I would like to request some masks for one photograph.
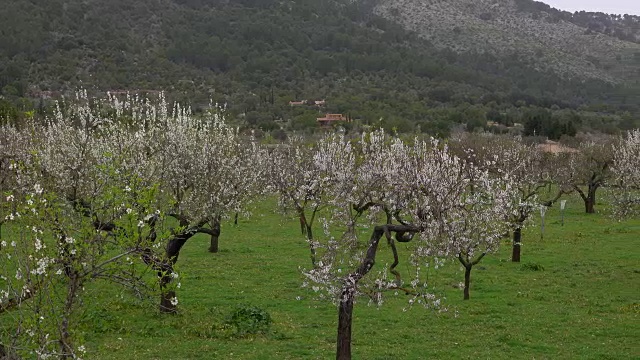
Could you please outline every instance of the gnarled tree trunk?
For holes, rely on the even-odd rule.
[[[336,359],[338,360],[351,360],[351,345],[352,323],[354,298],[355,289],[344,289],[341,295],[341,300],[339,305],[338,322],[337,352]]]
[[[578,193],[582,199],[585,205],[585,212],[590,214],[595,213],[596,193],[597,189],[600,187],[600,183],[589,182],[587,185],[587,190],[586,194],[579,186],[574,186],[574,188]]]
[[[463,300],[469,300],[470,296],[470,279],[471,273],[473,266],[478,264],[486,254],[486,250],[475,260],[470,259],[468,254],[463,255],[463,253],[458,254],[458,259],[465,269],[464,295]]]
[[[303,235],[306,235],[307,226],[307,222],[305,214],[303,210],[299,209],[298,208],[298,213],[301,231],[302,236]]]
[[[175,301],[176,297],[175,291],[171,290],[167,290],[166,287],[161,291],[160,307],[159,308],[160,312],[165,313],[173,314],[177,313],[177,305]]]
[[[314,243],[314,240],[312,228],[310,224],[305,224],[306,228],[306,236],[308,243],[309,241],[310,253],[311,261],[314,268],[316,267],[317,259],[317,255]]]
[[[512,258],[512,262],[520,262],[521,246],[521,242],[522,228],[519,226],[517,226],[514,231],[513,234],[513,241]]]
[[[161,295],[159,310],[164,313],[177,313],[177,308],[176,295],[175,291],[168,286],[173,278],[173,266],[177,261],[181,249],[189,239],[199,232],[210,233],[207,229],[203,228],[207,221],[202,221],[193,226],[188,227],[188,220],[182,216],[173,214],[179,220],[182,227],[186,227],[179,233],[175,234],[172,238],[168,240],[165,250],[165,256],[161,258],[157,258],[150,249],[140,249],[140,255],[144,263],[152,267],[157,273],[159,280]],[[155,240],[155,224],[150,222],[151,231],[151,235]]]
[[[67,294],[62,315],[62,321],[60,325],[60,337],[58,341],[60,348],[60,359],[69,359],[76,358],[73,356],[74,351],[70,333],[69,334],[70,327],[69,320],[74,309],[78,291],[82,285],[81,279],[77,271],[74,270],[68,277]]]
[[[467,301],[470,297],[470,278],[472,267],[470,264],[469,266],[465,266],[465,278],[464,291],[464,295],[463,299]]]
[[[588,190],[586,198],[584,198],[585,204],[585,211],[590,214],[595,213],[596,193],[597,190],[599,186],[596,184],[589,184]]]
[[[368,273],[375,263],[375,258],[381,237],[386,234],[389,241],[391,241],[391,232],[395,232],[404,242],[409,241],[410,237],[405,236],[405,233],[415,233],[419,230],[413,226],[405,225],[386,225],[375,227],[369,242],[369,246],[364,259],[356,271],[351,273],[345,278],[340,300],[338,322],[336,359],[341,360],[351,360],[351,342],[353,311],[353,302],[356,294],[358,281],[364,277]]]
[[[168,288],[169,283],[173,280],[173,266],[177,261],[181,249],[187,241],[197,233],[197,231],[193,229],[186,229],[184,232],[177,234],[167,242],[165,257],[156,269],[160,280],[161,299],[160,304],[160,311],[164,313],[177,313],[177,309],[176,294],[174,290]]]
[[[315,247],[312,227],[312,223],[315,216],[315,209],[311,219],[311,221],[307,220],[303,209],[298,209],[298,213],[301,229],[302,235],[304,235],[306,239],[309,244],[311,261],[314,268],[316,267],[317,260],[317,256]]]
[[[219,238],[221,231],[221,223],[220,225],[221,217],[217,216],[211,221],[210,246],[208,250],[208,251],[212,253],[217,253],[219,250]]]

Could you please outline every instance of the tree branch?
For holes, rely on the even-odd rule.
[[[482,253],[476,260],[471,263],[472,266],[477,265],[487,253],[486,251]]]
[[[108,264],[116,261],[121,258],[134,253],[137,251],[135,249],[131,249],[121,254],[115,256],[101,263],[94,267],[89,271],[84,272],[79,276],[83,277],[87,275],[96,271],[96,269],[100,269],[104,266]]]
[[[356,212],[360,214],[366,211],[371,207],[377,205],[377,203],[371,201],[364,204],[362,204],[362,200],[359,204],[353,204],[352,207]]]
[[[553,198],[542,203],[544,206],[551,207],[556,202],[567,192],[561,189],[560,189],[554,198]]]
[[[379,242],[383,235],[387,234],[389,238],[391,232],[412,233],[416,233],[421,230],[415,226],[405,225],[385,224],[387,225],[376,226],[371,236],[368,249],[362,262],[355,272],[351,273],[348,277],[352,280],[354,284],[364,277],[368,273],[375,263],[375,259]]]
[[[213,230],[205,227],[201,227],[196,229],[195,230],[196,233],[200,233],[207,234],[213,236],[218,235],[216,234],[215,234]]]
[[[468,269],[468,268],[472,266],[472,264],[467,261],[462,255],[462,253],[459,253],[458,255],[458,259],[463,266]]]
[[[19,296],[12,297],[0,303],[0,314],[12,310],[17,307],[23,302],[28,300],[34,296],[40,288],[36,284],[24,290]]]
[[[588,200],[587,199],[587,197],[584,193],[580,188],[580,187],[576,185],[572,185],[572,186],[579,194],[584,201]]]

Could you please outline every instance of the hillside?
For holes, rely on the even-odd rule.
[[[381,0],[375,9],[376,13],[401,24],[407,29],[416,32],[439,47],[451,49],[458,53],[469,52],[490,53],[502,57],[518,57],[528,59],[535,69],[543,72],[551,71],[565,78],[594,78],[610,82],[623,82],[628,80],[630,75],[637,79],[640,75],[640,43],[624,40],[582,27],[570,18],[563,19],[562,14],[547,7],[538,9],[524,6],[534,2],[519,0]],[[628,23],[636,26],[640,22],[636,19]],[[636,35],[629,33],[629,38],[637,40]],[[603,32],[612,33],[607,27]],[[620,34],[628,34],[621,30]]]
[[[596,32],[587,34],[585,29],[571,22],[560,19],[545,11],[533,12],[522,11],[515,0],[457,0],[453,1],[383,0],[376,8],[376,13],[400,23],[409,30],[415,31],[438,46],[452,49],[457,52],[489,52],[503,57],[516,56],[534,59],[534,68],[544,71],[552,71],[566,78],[594,78],[614,82],[622,82],[630,73],[638,69],[634,56],[636,52],[640,52],[640,44],[623,40]]]
[[[317,111],[344,113],[363,123],[409,132],[445,133],[458,123],[472,129],[492,120],[506,126],[547,110],[543,115],[559,124],[570,121],[579,128],[611,132],[620,127],[633,127],[640,112],[640,46],[637,42],[637,17],[604,17],[583,26],[584,16],[555,12],[529,0],[456,0],[419,2],[411,0],[143,0],[139,1],[53,0],[45,2],[18,0],[7,3],[0,15],[0,118],[18,116],[30,107],[42,107],[47,98],[71,92],[80,85],[98,92],[118,90],[166,90],[174,99],[191,102],[196,110],[214,102],[227,105],[230,115],[246,126],[272,130],[285,126],[288,131],[316,126]],[[289,100],[327,100],[326,108],[290,108]]]

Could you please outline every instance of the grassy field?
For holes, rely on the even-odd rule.
[[[353,356],[359,359],[640,359],[640,252],[638,248],[640,221],[615,222],[607,216],[603,204],[597,207],[604,213],[585,215],[579,198],[569,199],[564,226],[560,225],[560,210],[556,206],[547,212],[544,239],[540,239],[539,221],[526,230],[523,238],[522,263],[510,263],[510,244],[507,239],[499,253],[486,257],[472,272],[471,300],[462,302],[462,290],[454,286],[464,280],[458,263],[453,262],[437,275],[439,284],[444,285],[449,312],[441,313],[416,307],[404,312],[407,302],[405,295],[389,296],[383,307],[367,306],[366,299],[355,305]],[[89,287],[85,302],[85,316],[81,321],[81,331],[88,349],[87,358],[94,359],[326,359],[334,357],[337,317],[333,304],[316,301],[310,291],[300,287],[302,280],[299,267],[309,267],[308,247],[302,239],[295,219],[286,219],[274,212],[273,203],[263,202],[250,219],[242,219],[237,227],[224,223],[220,254],[207,253],[208,237],[190,239],[179,258],[182,288],[178,290],[180,314],[174,316],[158,314],[155,304],[140,302],[120,289],[104,286]],[[272,332],[238,339],[225,321],[238,305],[256,306],[268,312],[273,320]],[[377,266],[383,266],[391,251],[384,245]],[[400,268],[406,275],[409,267]]]

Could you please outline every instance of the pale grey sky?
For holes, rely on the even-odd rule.
[[[640,15],[640,0],[538,0],[558,9],[572,12],[584,10],[587,11],[598,11],[606,13],[621,14],[626,14]]]

